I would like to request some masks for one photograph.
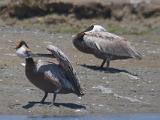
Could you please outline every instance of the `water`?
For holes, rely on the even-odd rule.
[[[160,114],[129,114],[127,115],[113,115],[97,116],[92,115],[90,116],[82,116],[74,117],[76,116],[68,117],[69,116],[65,117],[49,117],[45,116],[41,117],[23,116],[0,116],[0,120],[160,120]]]

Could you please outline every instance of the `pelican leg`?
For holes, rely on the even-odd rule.
[[[106,59],[104,59],[100,67],[103,68],[104,65],[106,61]]]
[[[57,93],[54,93],[53,95],[53,99],[52,104],[54,105]]]
[[[48,93],[46,91],[45,94],[41,101],[39,102],[43,104],[44,104],[44,102],[46,98],[48,95]]]
[[[105,67],[109,68],[110,62],[109,58],[107,61],[107,66]]]

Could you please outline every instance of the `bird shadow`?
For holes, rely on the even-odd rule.
[[[42,104],[41,102],[29,101],[26,105],[22,106],[22,108],[27,109],[34,107],[36,104],[45,105],[51,105],[53,103],[49,102],[45,102]]]
[[[112,74],[117,73],[126,73],[131,75],[138,76],[126,70],[122,69],[112,68],[113,67],[106,68],[104,67],[102,68],[98,66],[91,65],[81,64],[80,66],[90,69],[97,71],[108,73],[114,73]]]
[[[54,105],[50,102],[45,102],[42,104],[41,102],[37,102],[31,101],[26,104],[27,105],[22,106],[22,108],[27,109],[34,107],[36,104],[45,105],[47,105],[59,107],[61,106],[72,109],[86,109],[86,107],[82,105],[80,105],[73,103],[54,103]]]
[[[72,109],[86,109],[86,107],[85,106],[73,103],[55,103],[54,105],[58,107],[62,106],[65,107]]]

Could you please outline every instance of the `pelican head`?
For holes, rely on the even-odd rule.
[[[31,51],[25,41],[19,41],[15,49],[16,49],[16,52],[17,56],[18,56],[22,58],[27,58],[31,56],[30,53]]]
[[[107,30],[105,28],[100,25],[92,25],[88,27],[84,32],[105,32]]]

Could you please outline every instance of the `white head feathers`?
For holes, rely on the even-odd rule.
[[[93,30],[92,28],[91,32],[105,32],[107,30],[105,28],[100,25],[93,25]]]

